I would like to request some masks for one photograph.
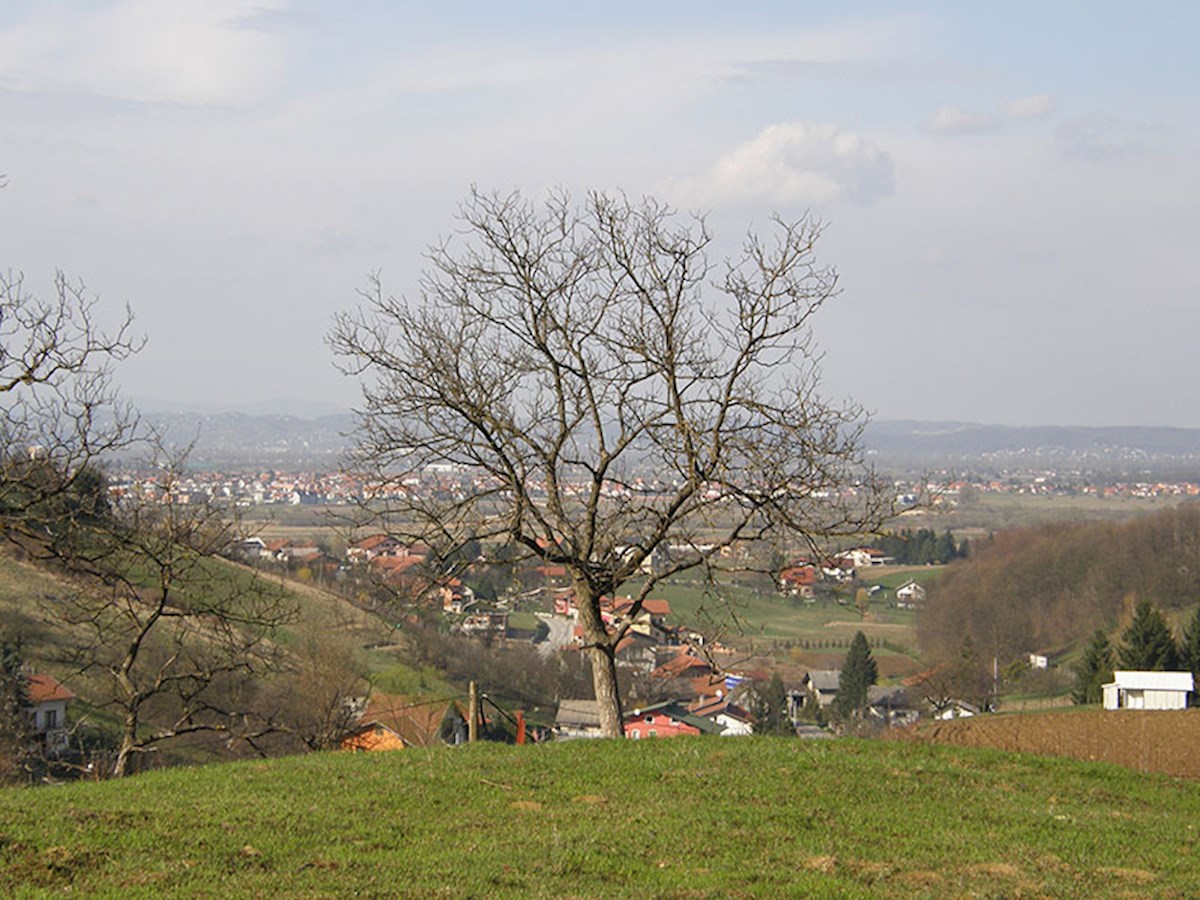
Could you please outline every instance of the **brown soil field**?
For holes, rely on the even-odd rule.
[[[938,722],[892,734],[896,739],[1003,750],[1111,762],[1140,772],[1157,772],[1183,778],[1200,779],[1200,709],[1173,711],[1118,710],[1114,711],[1094,710],[985,715],[945,722]]]

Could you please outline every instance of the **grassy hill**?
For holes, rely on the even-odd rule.
[[[833,896],[1180,896],[1200,893],[1200,872],[1194,863],[1200,832],[1200,795],[1194,783],[1130,772],[1113,766],[960,748],[874,742],[708,739],[632,742],[582,742],[521,748],[479,744],[467,748],[360,755],[329,754],[156,772],[118,782],[0,791],[0,882],[20,897],[64,892],[111,895],[294,896],[402,895]]]

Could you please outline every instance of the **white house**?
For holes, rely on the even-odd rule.
[[[1189,694],[1194,691],[1193,673],[1178,671],[1139,671],[1119,670],[1114,672],[1114,682],[1102,685],[1104,709],[1183,709],[1187,707]]]
[[[851,561],[856,569],[860,568],[886,565],[894,562],[894,558],[887,556],[880,550],[873,548],[854,548],[842,554]]]
[[[28,695],[35,732],[43,740],[47,752],[53,756],[65,751],[68,745],[69,733],[67,722],[67,705],[76,696],[50,675],[35,674],[28,677]]]
[[[926,588],[914,581],[910,580],[895,590],[895,594],[898,608],[905,609],[916,608],[923,604],[926,598]]]

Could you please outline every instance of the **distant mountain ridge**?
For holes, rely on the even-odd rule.
[[[145,413],[144,420],[165,435],[169,445],[182,448],[192,443],[189,461],[192,468],[242,468],[249,467],[286,468],[305,467],[331,469],[337,466],[342,455],[351,445],[350,435],[355,427],[355,417],[349,412],[310,418],[281,414],[250,414],[242,412],[225,412],[209,414],[180,412],[166,413]]]
[[[1117,467],[1200,467],[1200,429],[1191,428],[1140,426],[1004,426],[957,422],[932,422],[912,420],[886,420],[869,423],[863,440],[867,448],[882,465],[914,465],[938,463],[986,463],[996,465],[1048,465],[1103,469]]]
[[[882,467],[919,467],[933,464],[1048,465],[1102,468],[1157,465],[1171,467],[1200,465],[1200,429],[1138,426],[1004,426],[952,421],[882,420],[869,422],[864,435],[864,447]],[[351,445],[356,417],[348,411],[311,417],[283,413],[215,412],[174,412],[145,413],[144,419],[168,435],[170,443],[180,447],[195,442],[191,457],[192,467],[333,467]]]

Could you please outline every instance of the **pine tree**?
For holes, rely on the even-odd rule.
[[[1198,607],[1184,629],[1180,655],[1181,668],[1192,672],[1195,678],[1200,682],[1200,607]]]
[[[945,530],[942,535],[937,538],[934,552],[935,562],[944,564],[950,562],[955,558],[956,552],[956,547],[951,531]]]
[[[862,631],[858,631],[851,643],[841,671],[837,696],[833,702],[834,711],[841,718],[846,718],[866,707],[869,686],[876,683],[878,676],[877,667],[866,638]]]
[[[1133,621],[1121,636],[1124,643],[1118,655],[1121,668],[1129,670],[1160,671],[1176,670],[1179,666],[1179,652],[1172,633],[1161,613],[1148,601],[1143,600],[1137,604]]]
[[[1084,656],[1075,669],[1076,675],[1076,685],[1072,692],[1072,699],[1075,704],[1080,705],[1099,703],[1102,699],[1102,685],[1112,680],[1113,674],[1113,659],[1112,648],[1107,636],[1103,630],[1097,629],[1084,652]]]

